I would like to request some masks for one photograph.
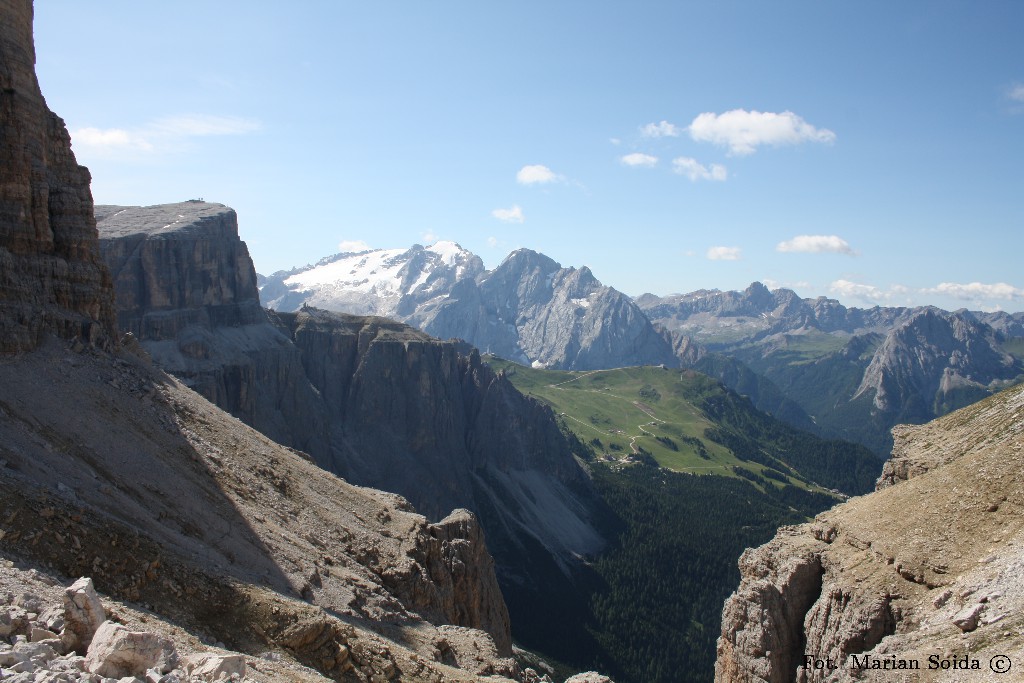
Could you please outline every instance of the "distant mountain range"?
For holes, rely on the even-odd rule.
[[[739,362],[769,382],[813,419],[820,432],[864,443],[882,455],[891,448],[890,428],[897,423],[922,423],[973,402],[1022,379],[1024,372],[1024,313],[949,312],[933,307],[898,308],[892,307],[850,308],[827,298],[802,299],[788,289],[768,290],[762,283],[754,283],[742,292],[705,291],[662,297],[646,294],[636,300],[650,320],[675,335],[687,335],[701,351],[690,358],[690,365],[727,382],[735,370],[728,361]]]
[[[633,299],[597,280],[588,267],[565,268],[542,254],[526,249],[517,250],[489,272],[478,257],[449,241],[427,247],[339,254],[307,266],[260,279],[260,299],[267,307],[290,312],[309,305],[337,311],[390,316],[440,338],[462,338],[487,353],[538,367],[585,370],[641,365],[688,366],[711,375],[752,400],[756,406],[798,427],[857,441],[884,455],[892,444],[889,429],[899,422],[923,423],[1024,378],[1024,313],[947,311],[931,307],[847,307],[829,298],[804,299],[789,289],[770,290],[757,281],[741,292],[709,290],[659,297],[648,293]]]
[[[305,268],[277,273],[262,280],[259,295],[264,306],[281,311],[294,311],[306,305],[350,313],[383,315],[399,320],[439,338],[461,338],[485,352],[534,366],[584,370],[645,364],[678,364],[669,336],[659,333],[631,298],[600,283],[587,268],[565,268],[546,256],[524,248],[513,252],[493,271],[485,271],[481,259],[451,242],[440,242],[427,248],[417,245],[407,250],[377,250],[332,256]]]

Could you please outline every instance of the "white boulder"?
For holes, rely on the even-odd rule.
[[[121,625],[107,621],[102,624],[93,637],[86,656],[86,668],[89,672],[98,674],[108,678],[143,677],[148,669],[156,669],[163,673],[171,671],[178,664],[178,655],[171,640],[150,632],[134,632]]]

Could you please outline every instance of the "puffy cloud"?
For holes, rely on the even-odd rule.
[[[343,240],[338,244],[339,251],[343,253],[357,253],[369,250],[372,248],[365,242],[360,240]]]
[[[1015,300],[1024,299],[1024,289],[1018,288],[1006,283],[998,283],[986,284],[979,282],[975,282],[963,284],[959,283],[944,282],[933,288],[922,290],[927,293],[944,295],[964,300],[998,299],[1009,300]]]
[[[543,165],[528,165],[521,168],[517,173],[516,178],[517,182],[524,185],[544,184],[561,181],[565,178],[555,173],[549,168]]]
[[[1017,102],[1024,103],[1024,84],[1014,83],[1007,91],[1007,97],[1012,100]]]
[[[659,123],[650,123],[641,127],[641,134],[645,137],[657,138],[664,137],[678,137],[683,130],[669,122],[663,120]]]
[[[494,209],[491,213],[497,219],[503,222],[510,223],[523,223],[525,219],[521,207],[517,205],[513,205],[512,207],[507,209],[501,208]]]
[[[425,244],[432,244],[439,240],[438,236],[433,230],[428,230],[420,235],[422,240]]]
[[[854,257],[856,253],[844,239],[835,235],[799,235],[790,240],[780,242],[776,247],[776,251],[795,253],[824,253],[828,252],[846,254]]]
[[[490,236],[487,240],[487,243],[490,248],[495,248],[499,245],[499,240],[494,236]]]
[[[673,169],[675,173],[686,176],[692,181],[705,180],[724,181],[727,177],[727,171],[726,167],[719,164],[713,164],[709,166],[705,166],[695,159],[687,157],[679,157],[672,160]]]
[[[739,260],[741,251],[739,247],[715,246],[708,249],[705,256],[710,260],[727,260],[732,261]]]
[[[636,152],[621,157],[620,161],[625,165],[633,167],[654,167],[658,162],[658,158],[654,156],[642,153]]]
[[[857,283],[843,279],[839,279],[831,283],[829,289],[832,293],[838,296],[857,299],[870,303],[879,303],[888,300],[893,294],[893,292],[888,292],[872,285]]]
[[[792,112],[786,111],[781,113],[750,111],[736,109],[721,114],[703,113],[697,116],[688,127],[690,135],[695,141],[708,142],[729,148],[732,155],[745,155],[753,153],[759,146],[766,145],[778,146],[799,144],[806,142],[833,143],[836,138],[836,134],[827,129],[816,128]]]
[[[153,150],[153,144],[148,141],[141,134],[118,128],[102,129],[91,127],[86,127],[70,131],[73,143],[78,151],[84,148],[96,151],[125,151],[129,150],[147,152]]]

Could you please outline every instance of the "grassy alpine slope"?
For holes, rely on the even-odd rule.
[[[502,370],[519,390],[550,405],[574,434],[593,449],[599,459],[617,465],[646,459],[675,472],[741,477],[754,482],[761,490],[794,488],[812,492],[833,488],[852,495],[871,491],[881,468],[881,461],[864,447],[841,441],[825,440],[786,425],[754,409],[750,402],[708,377],[697,372],[649,366],[585,372],[573,372],[530,368],[492,357],[487,360],[497,370]]]
[[[852,494],[871,490],[882,463],[864,447],[840,441],[827,441],[786,425],[753,408],[749,401],[709,377],[693,371],[649,366],[587,372],[552,371],[525,367],[493,357],[486,359],[495,370],[502,371],[520,391],[548,404],[560,417],[578,456],[588,461],[594,485],[607,507],[609,518],[597,521],[610,546],[579,568],[574,579],[579,591],[566,597],[565,618],[560,624],[533,625],[514,634],[526,645],[583,668],[597,668],[621,683],[674,683],[711,680],[723,601],[736,586],[740,553],[771,538],[779,526],[804,521],[837,502],[838,497],[822,489],[831,487]]]

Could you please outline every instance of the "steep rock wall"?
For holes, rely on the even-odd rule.
[[[47,333],[104,344],[115,338],[114,310],[109,277],[98,254],[89,171],[76,163],[64,122],[47,108],[34,72],[35,56],[32,30],[33,12],[31,0],[1,0],[0,11],[5,20],[0,25],[0,353],[37,349]]]
[[[245,244],[239,237],[236,212],[221,204],[189,201],[148,207],[100,205],[96,210],[101,253],[115,280],[118,325],[135,336],[160,368],[172,373],[209,400],[279,442],[312,454],[327,452],[325,413],[304,375],[299,352],[271,322],[259,304],[255,272]]]
[[[741,584],[725,605],[716,666],[717,682],[893,680],[893,670],[873,669],[872,661],[919,667],[914,681],[958,681],[969,675],[952,663],[975,660],[988,671],[990,658],[1005,654],[1015,661],[1023,654],[1024,592],[1021,553],[1024,540],[1024,387],[1015,387],[925,425],[897,429],[896,463],[884,474],[875,493],[852,500],[821,515],[812,523],[784,529],[766,545],[746,552],[741,561]],[[940,663],[929,670],[930,656]]]

